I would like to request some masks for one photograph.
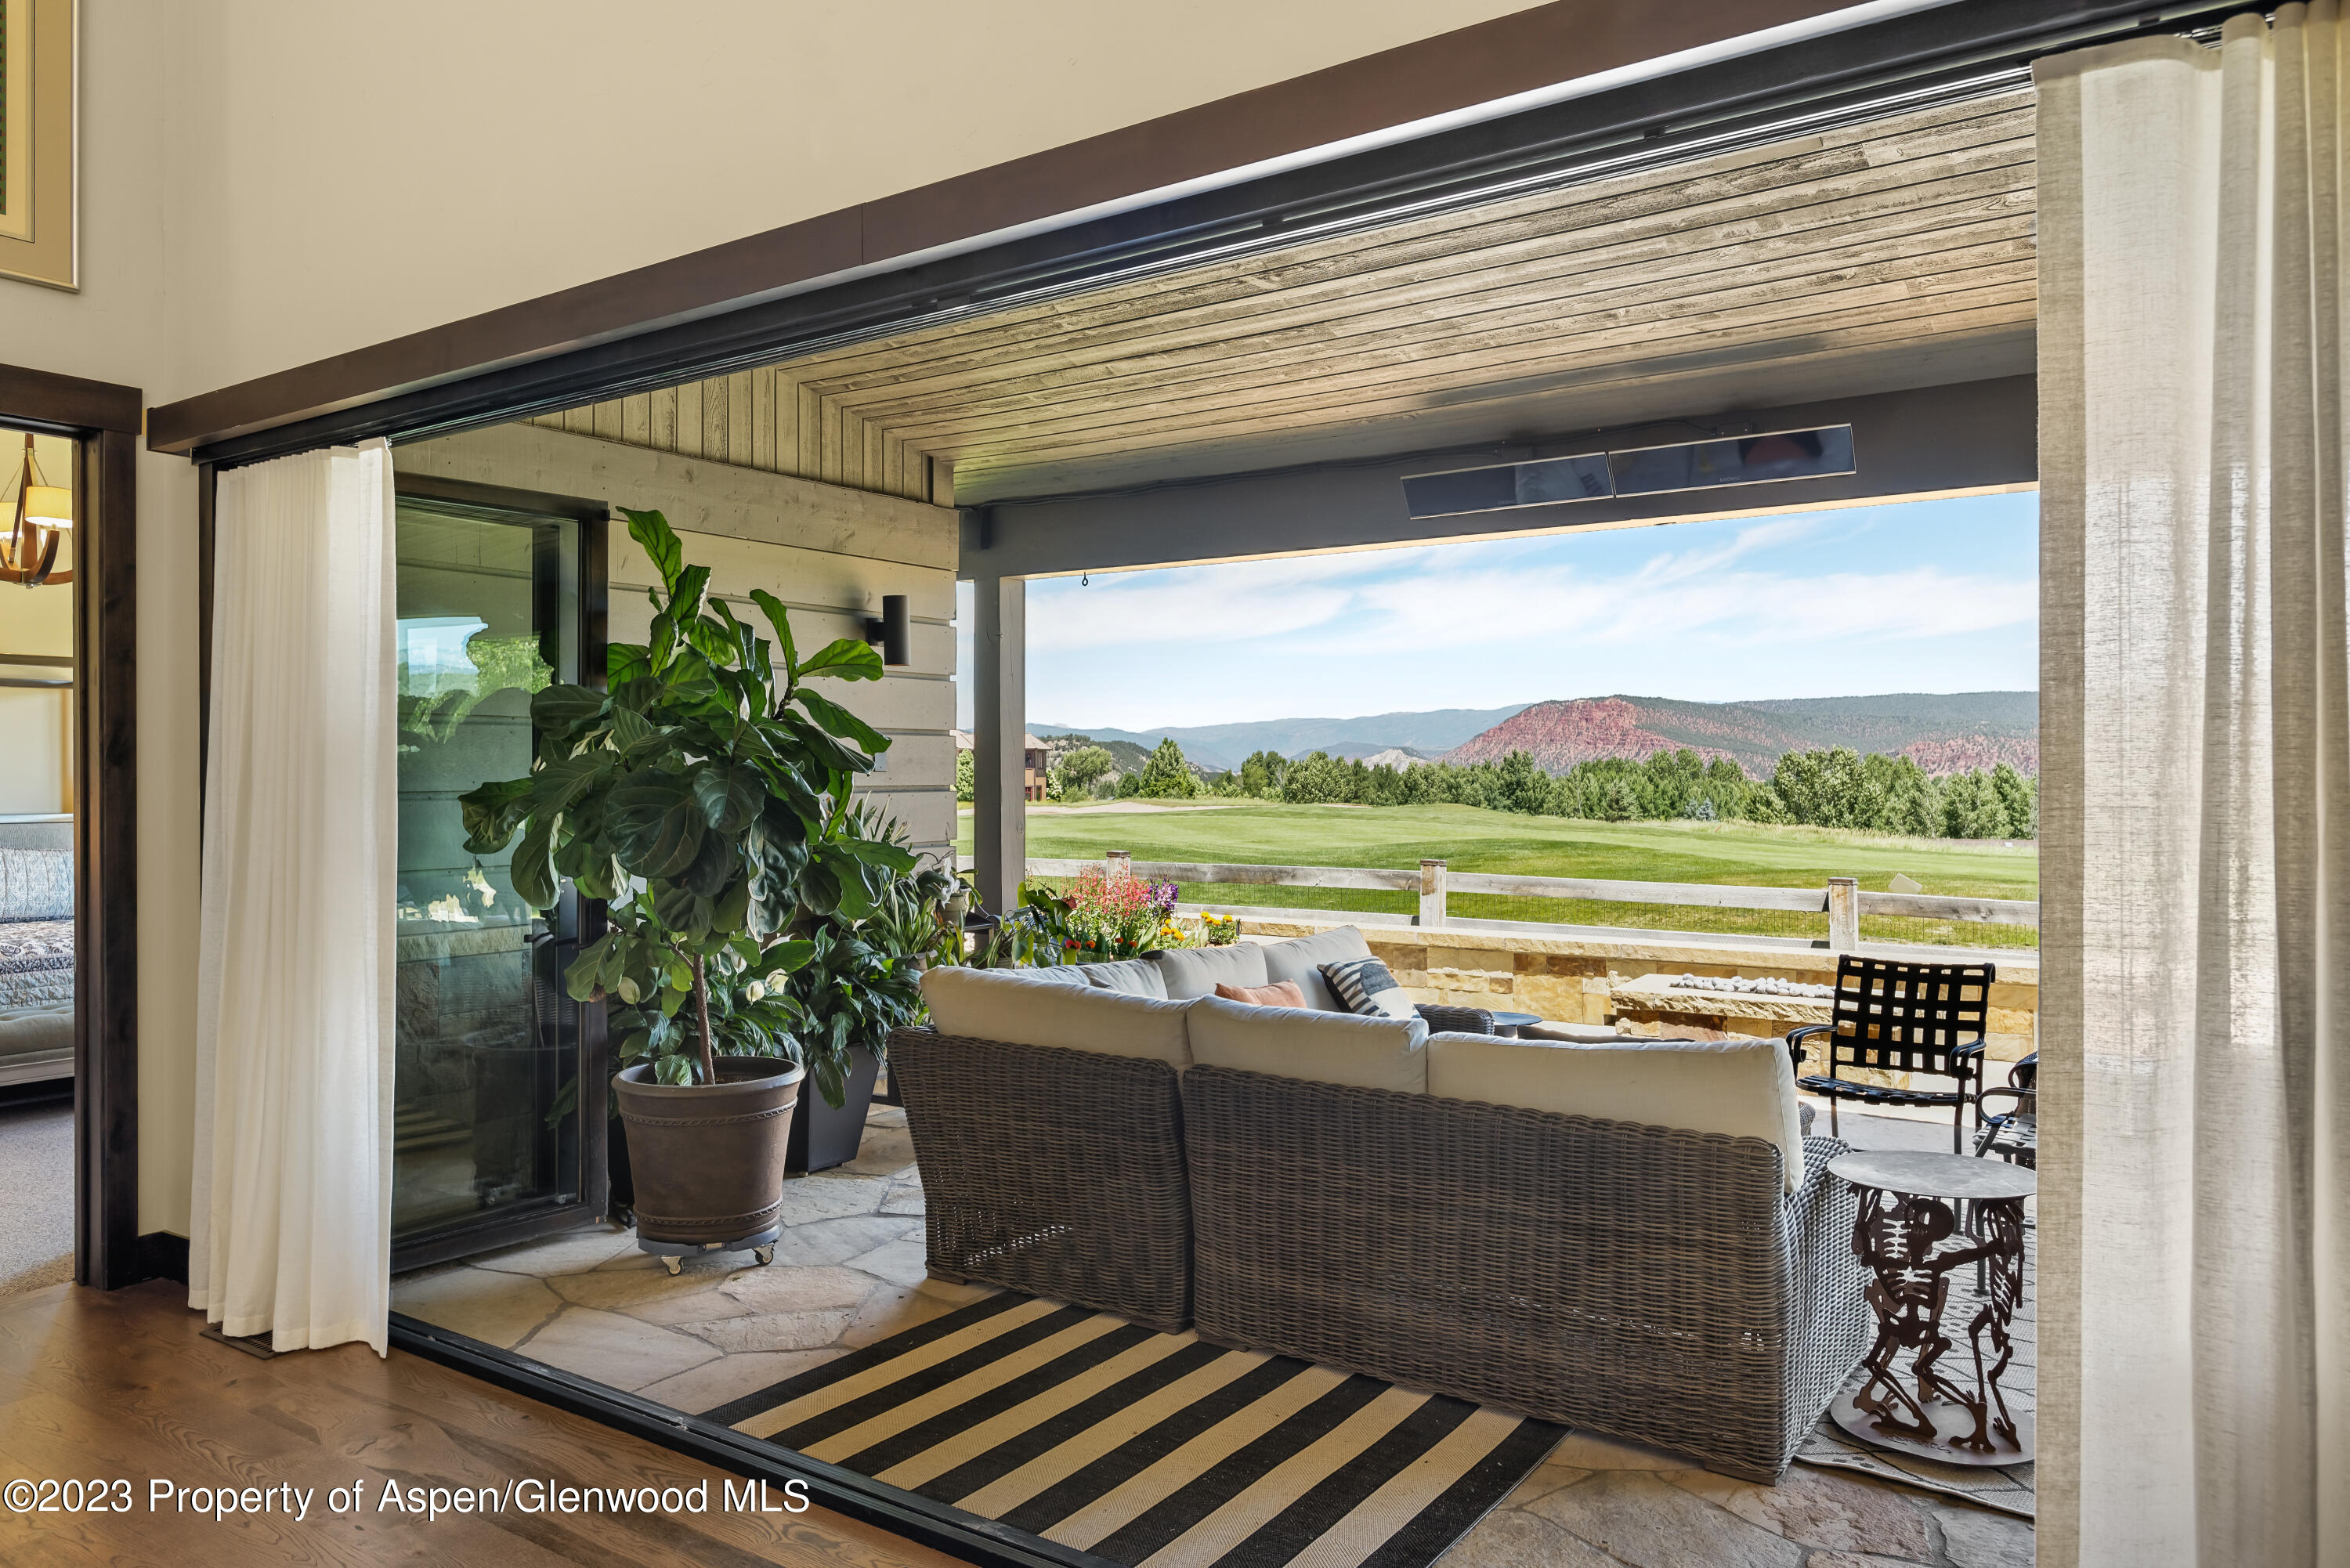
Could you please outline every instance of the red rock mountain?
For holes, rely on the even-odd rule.
[[[1514,751],[1527,751],[1547,770],[1556,774],[1582,761],[1616,757],[1642,759],[1658,751],[1689,747],[1705,757],[1732,757],[1752,776],[1768,776],[1783,752],[1845,745],[1859,752],[1910,754],[1929,774],[1942,774],[2008,763],[2027,774],[2037,772],[2037,697],[2035,692],[1982,692],[1788,700],[1738,703],[1708,703],[1624,696],[1544,701],[1528,707],[1447,753],[1446,760],[1459,763],[1501,759]]]

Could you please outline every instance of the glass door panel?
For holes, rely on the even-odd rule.
[[[570,901],[543,916],[520,904],[509,881],[510,852],[479,857],[466,851],[459,796],[483,782],[527,773],[534,752],[530,697],[551,681],[580,679],[580,521],[401,495],[396,516],[400,803],[393,1226],[401,1265],[455,1255],[582,1218],[589,1199],[600,1205],[601,1137],[583,1140],[577,1094],[582,1064],[580,1008],[563,992],[562,971],[577,943]]]

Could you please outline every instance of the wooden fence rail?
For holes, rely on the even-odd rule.
[[[2038,926],[2037,901],[1863,891],[1851,877],[1832,877],[1822,889],[1570,878],[1450,871],[1443,860],[1424,860],[1418,870],[1218,863],[1142,862],[1113,850],[1105,860],[1032,859],[1026,864],[1030,877],[1075,877],[1089,867],[1111,867],[1153,882],[1275,886],[1417,893],[1420,901],[1417,923],[1424,927],[1537,924],[1449,919],[1446,902],[1451,893],[1828,914],[1830,950],[1843,952],[1859,946],[1858,921],[1864,915],[1920,918],[1962,923]],[[1404,923],[1405,917],[1385,915],[1378,923]]]

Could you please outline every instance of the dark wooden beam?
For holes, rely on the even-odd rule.
[[[77,916],[77,1282],[99,1289],[117,1289],[149,1277],[138,1227],[138,1103],[136,630],[136,436],[106,430],[83,442],[88,511],[78,545],[77,688],[79,794],[75,824],[78,865]]]
[[[109,431],[136,435],[142,432],[142,395],[137,389],[13,365],[0,364],[0,413],[34,422],[68,429]]]
[[[1588,437],[1415,453],[1086,494],[995,503],[964,509],[959,576],[985,580],[1431,543],[1755,511],[1790,511],[1939,493],[2025,486],[2037,483],[2035,378],[2016,376],[1769,409],[1692,410],[1696,421],[1667,421]],[[1796,430],[1835,424],[1854,426],[1857,473],[1412,520],[1405,511],[1402,476],[1590,452],[1705,440],[1709,434]]]
[[[182,454],[224,440],[682,320],[858,267],[874,265],[1245,167],[1839,9],[1836,0],[1557,0],[1536,7],[941,182],[154,409],[150,441],[156,450]]]

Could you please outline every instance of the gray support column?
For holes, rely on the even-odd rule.
[[[974,860],[981,899],[990,911],[1001,914],[1016,909],[1018,886],[1024,876],[1026,847],[1024,823],[1025,640],[1024,579],[979,576],[974,581],[975,617],[974,639]]]

